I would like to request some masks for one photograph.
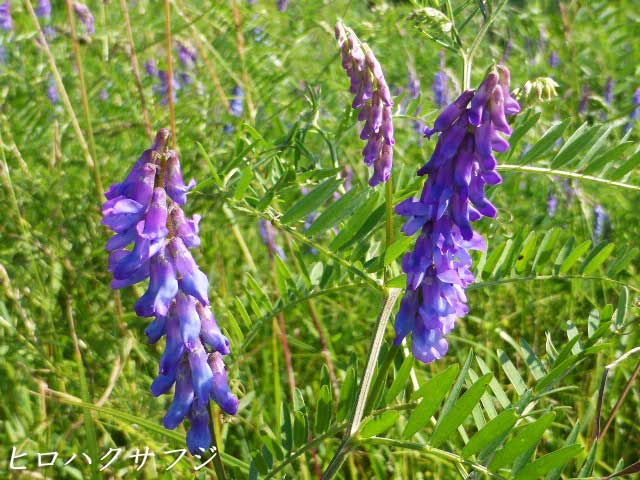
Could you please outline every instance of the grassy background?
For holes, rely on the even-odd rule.
[[[172,1],[172,36],[198,47],[198,64],[190,73],[196,82],[179,89],[175,115],[178,141],[186,178],[196,177],[201,185],[186,207],[187,214],[202,213],[202,247],[196,259],[210,277],[213,308],[233,344],[228,370],[232,387],[241,399],[240,414],[219,423],[224,451],[240,461],[227,465],[233,479],[246,477],[246,465],[281,436],[282,404],[299,411],[302,397],[312,418],[322,384],[328,384],[323,337],[340,387],[357,360],[361,372],[382,297],[345,264],[382,279],[382,270],[367,262],[384,252],[384,217],[374,218],[349,246],[329,255],[317,255],[300,238],[301,222],[294,233],[280,228],[276,236],[287,257],[272,264],[259,232],[258,217],[286,211],[301,195],[300,186],[312,188],[335,166],[352,165],[355,190],[366,191],[368,173],[360,158],[361,142],[332,30],[338,16],[375,50],[396,99],[395,201],[419,191],[414,171],[426,161],[436,142],[426,142],[414,127],[416,111],[429,124],[437,112],[430,86],[440,63],[440,49],[406,20],[413,8],[409,2],[291,1],[287,12],[278,12],[275,1],[238,2],[239,30],[230,2]],[[171,398],[153,398],[149,391],[163,346],[149,346],[143,333],[148,320],[135,317],[133,306],[143,287],[123,289],[120,315],[111,289],[104,245],[109,235],[100,224],[95,171],[90,167],[72,119],[76,118],[84,138],[95,137],[95,160],[104,186],[120,181],[148,144],[140,95],[133,76],[124,17],[119,2],[88,2],[96,17],[97,35],[89,37],[77,22],[90,118],[84,115],[80,81],[65,3],[55,1],[52,22],[59,34],[48,43],[73,109],[51,103],[47,96],[52,71],[25,3],[12,1],[15,32],[0,34],[8,58],[0,67],[0,123],[2,179],[0,237],[0,447],[0,472],[7,470],[12,446],[29,455],[22,459],[31,476],[55,478],[188,476],[198,461],[186,458],[168,473],[162,472],[173,459],[161,453],[183,447],[183,427],[172,433],[160,425]],[[587,339],[597,317],[603,323],[622,310],[625,318],[599,340],[597,349],[563,377],[560,388],[541,398],[534,411],[556,411],[554,423],[538,448],[540,454],[561,447],[579,418],[576,440],[584,450],[564,473],[576,477],[587,463],[587,475],[605,475],[638,460],[640,391],[634,383],[608,432],[589,458],[593,442],[597,396],[604,367],[639,343],[635,305],[638,261],[635,257],[638,189],[533,172],[504,170],[505,183],[490,192],[501,214],[476,226],[488,239],[490,257],[479,263],[480,286],[470,292],[470,314],[453,333],[448,358],[431,366],[415,365],[415,380],[420,384],[449,365],[463,361],[471,348],[485,361],[510,396],[517,394],[495,351],[506,350],[529,387],[537,381],[535,372],[520,353],[525,339],[547,370],[557,352],[576,331]],[[511,43],[509,60],[514,88],[540,76],[555,78],[560,95],[548,102],[531,101],[530,110],[541,118],[499,163],[515,164],[555,121],[569,120],[564,140],[584,122],[609,129],[595,156],[611,153],[593,174],[604,179],[637,153],[640,125],[624,133],[638,83],[640,21],[636,1],[588,2],[509,2],[481,46],[473,71],[473,85]],[[451,464],[421,453],[371,446],[351,458],[344,478],[457,478]],[[611,257],[586,280],[577,270],[574,278],[552,278],[558,253],[572,235],[577,244],[594,238],[595,206],[603,204],[609,218],[602,241],[615,243]],[[139,64],[153,59],[166,69],[164,12],[159,2],[138,1],[128,6]],[[337,430],[286,470],[292,478],[313,477],[314,461],[325,466],[340,442]],[[153,88],[159,81],[142,71],[142,87],[153,130],[170,126],[169,111]],[[639,361],[632,356],[610,373],[603,409],[607,418]],[[295,404],[291,399],[277,320],[283,310],[300,397]],[[517,253],[533,230],[540,254],[538,267],[519,269]],[[452,95],[457,94],[462,70],[461,58],[447,51],[446,59]],[[225,104],[238,84],[245,90],[243,118],[233,117]],[[156,459],[137,474],[130,454],[148,445]],[[109,472],[96,472],[97,459],[111,448],[124,449]],[[422,91],[418,99],[406,98],[410,64],[415,67]],[[477,9],[477,2],[453,2],[458,26]],[[37,469],[37,451],[60,453],[55,467]],[[468,45],[481,20],[477,12],[461,33]],[[546,167],[560,146],[553,146],[528,166]],[[546,207],[550,190],[559,199],[557,214],[551,218]],[[309,240],[326,249],[336,234],[329,232]],[[615,80],[613,104],[603,99],[608,76]],[[94,457],[91,467],[80,457],[66,467],[61,464],[82,451]],[[591,91],[587,112],[578,113],[583,90]],[[628,186],[639,185],[635,170],[619,179]],[[553,69],[548,63],[552,51],[559,51],[560,67]],[[578,158],[563,170],[585,174]],[[212,171],[226,179],[224,189],[216,185]],[[382,191],[376,192],[370,205],[382,205]],[[461,450],[464,441],[456,437],[451,450]],[[614,258],[627,262],[616,272]],[[174,53],[175,69],[184,71]],[[475,431],[470,417],[464,428]],[[390,268],[399,275],[398,261]]]

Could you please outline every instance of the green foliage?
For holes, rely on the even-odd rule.
[[[459,92],[464,79],[460,47],[470,47],[478,31],[488,26],[469,73],[472,87],[512,41],[509,61],[514,87],[547,76],[558,82],[558,96],[541,102],[532,97],[514,123],[510,152],[496,156],[505,183],[487,190],[500,215],[476,223],[489,248],[473,258],[476,282],[468,290],[470,313],[449,337],[449,356],[427,367],[412,359],[409,342],[372,380],[382,386],[356,435],[344,446],[351,454],[339,473],[344,478],[468,478],[472,470],[480,477],[550,480],[632,474],[638,470],[637,316],[638,278],[639,123],[630,124],[639,65],[637,6],[632,2],[511,2],[495,1],[327,2],[291,1],[288,12],[279,12],[273,0],[222,2],[207,11],[198,1],[170,1],[173,37],[198,48],[198,65],[187,72],[173,55],[176,74],[191,73],[195,83],[182,85],[175,108],[177,140],[186,177],[198,179],[186,214],[203,213],[199,262],[210,277],[212,308],[233,346],[228,365],[231,387],[241,400],[238,417],[217,416],[216,434],[228,478],[311,478],[331,461],[350,427],[376,319],[388,288],[405,288],[401,257],[416,241],[403,235],[399,216],[387,217],[390,208],[419,192],[422,182],[414,172],[428,160],[435,146],[414,129],[416,120],[431,125],[438,111],[430,87],[444,52],[451,97]],[[186,458],[170,472],[162,472],[171,461],[161,453],[185,446],[185,427],[166,431],[161,422],[171,397],[153,398],[149,389],[164,345],[150,346],[143,332],[149,322],[132,313],[141,285],[112,293],[96,178],[105,186],[120,181],[149,143],[141,101],[145,101],[153,130],[171,125],[169,110],[156,92],[157,79],[145,74],[141,64],[152,59],[167,69],[164,16],[155,2],[88,2],[96,17],[97,35],[80,37],[81,65],[88,89],[82,92],[65,5],[55,3],[51,23],[59,33],[47,41],[71,104],[52,105],[47,96],[52,68],[25,3],[11,2],[16,32],[0,34],[8,58],[0,67],[0,198],[4,207],[0,231],[0,388],[4,398],[0,410],[1,473],[7,471],[12,446],[29,455],[17,461],[35,472],[38,452],[59,451],[57,465],[37,472],[50,478],[100,478],[99,461],[62,464],[75,453],[101,457],[111,448],[123,448],[122,459],[147,446],[157,457],[138,473],[134,464],[120,459],[107,473],[114,478],[192,477],[198,459]],[[339,16],[376,52],[395,97],[394,118],[397,139],[391,196],[367,186],[368,170],[361,160],[362,141],[331,28]],[[141,78],[139,88],[131,67],[131,51],[121,4],[129,8]],[[260,235],[259,220],[271,221],[282,255],[271,256]],[[236,85],[245,91],[242,116],[231,115],[227,103]],[[410,99],[406,89],[410,67],[421,82],[421,96]],[[291,385],[281,334],[287,337],[296,388]],[[603,100],[608,76],[615,80],[614,103]],[[601,204],[609,217],[597,230],[595,207]],[[353,167],[353,188],[347,192],[344,166]],[[558,50],[561,67],[549,67],[548,56]],[[554,216],[548,210],[550,195],[559,202]],[[581,95],[590,90],[585,111],[580,111]]]

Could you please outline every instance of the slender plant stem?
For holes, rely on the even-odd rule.
[[[226,480],[227,478],[223,463],[221,457],[221,453],[217,439],[215,420],[217,413],[213,402],[209,402],[209,428],[211,432],[212,438],[212,446],[214,447],[214,451],[212,453],[214,470],[216,474],[216,480]]]
[[[129,52],[132,69],[142,108],[146,134],[152,142],[153,138],[153,132],[150,117],[147,106],[140,74],[139,66],[130,19],[127,0],[120,0],[120,4],[124,17],[127,30],[127,35],[129,46]]]
[[[531,173],[537,173],[569,178],[571,178],[583,181],[589,181],[615,187],[618,187],[633,190],[640,191],[640,186],[628,184],[623,182],[615,181],[590,175],[586,175],[575,172],[560,170],[544,167],[538,167],[526,165],[519,165],[503,164],[496,167],[500,170],[511,171],[519,171]]]
[[[369,350],[369,354],[366,367],[361,381],[355,406],[352,413],[343,441],[330,463],[323,476],[323,480],[328,480],[332,479],[336,476],[348,454],[353,447],[353,439],[357,436],[363,417],[369,391],[375,370],[379,353],[383,342],[387,324],[400,293],[400,289],[390,289],[387,294],[380,314],[373,339]]]
[[[401,346],[394,344],[388,351],[384,361],[379,370],[372,388],[371,389],[371,393],[365,409],[365,416],[375,407],[375,402],[379,395],[384,385],[388,370],[389,370]]]
[[[640,361],[636,366],[630,378],[626,384],[622,393],[618,399],[614,407],[610,416],[601,432],[598,433],[597,439],[603,438],[607,431],[613,422],[622,404],[628,395],[632,386],[634,385],[637,378],[640,373]]]
[[[171,136],[173,150],[177,148],[177,136],[175,112],[174,91],[173,65],[172,58],[173,45],[172,45],[171,22],[171,0],[164,0],[165,14],[165,23],[167,58],[168,96],[168,101],[170,114]]]

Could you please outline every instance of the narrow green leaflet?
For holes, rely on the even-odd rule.
[[[487,423],[485,427],[478,431],[463,448],[462,455],[467,458],[475,454],[486,447],[496,438],[500,438],[512,429],[517,421],[518,417],[513,409],[509,409],[504,411]]]
[[[489,468],[494,471],[511,464],[517,457],[537,444],[541,439],[545,431],[551,424],[555,416],[554,411],[546,414],[534,422],[526,425],[520,428],[512,439],[508,441],[502,449],[497,451],[489,465]]]
[[[434,376],[417,391],[412,396],[412,398],[423,397],[423,399],[413,411],[409,418],[403,433],[403,438],[409,438],[428,424],[452,385],[456,377],[459,368],[456,363],[442,372]]]
[[[449,438],[469,415],[480,399],[493,375],[489,373],[481,377],[458,399],[449,412],[442,417],[435,429],[430,442],[432,446],[436,447]]]
[[[361,428],[359,436],[362,438],[368,438],[379,435],[387,431],[396,423],[400,415],[400,412],[394,410],[385,412],[379,416],[368,419]]]
[[[328,428],[330,424],[332,415],[332,397],[330,389],[328,385],[323,385],[320,391],[316,405],[315,420],[315,424],[314,431],[318,434],[324,433]]]
[[[589,146],[602,127],[596,126],[590,128],[586,122],[579,127],[563,146],[555,157],[551,160],[551,168],[556,169],[575,159],[579,153]]]
[[[521,162],[523,164],[528,164],[537,160],[546,154],[556,143],[562,136],[570,122],[570,120],[566,120],[554,126],[547,130],[537,143],[522,157]]]
[[[323,232],[333,227],[353,213],[367,198],[369,193],[368,191],[358,192],[354,189],[348,192],[330,206],[321,214],[318,217],[307,231],[307,235],[312,236]]]
[[[347,371],[345,379],[340,390],[339,402],[336,417],[337,421],[343,421],[349,414],[356,396],[356,376],[355,369],[352,367]]]
[[[554,469],[562,467],[582,452],[582,447],[577,444],[563,447],[551,453],[547,454],[523,467],[514,478],[514,480],[534,480],[539,479]]]
[[[341,182],[340,179],[333,178],[327,180],[318,186],[312,191],[298,201],[288,210],[284,213],[280,220],[283,224],[288,225],[293,223],[307,216],[316,210],[325,203],[337,189]]]
[[[568,255],[560,266],[559,273],[563,275],[567,273],[588,250],[591,246],[591,240],[586,240],[573,249],[573,251]]]
[[[517,369],[504,351],[498,349],[497,352],[501,366],[507,377],[513,386],[518,396],[522,396],[526,390],[527,386]]]
[[[581,273],[585,275],[589,275],[595,272],[607,259],[611,254],[615,248],[615,244],[611,243],[609,244],[602,244],[598,245],[595,249],[590,252],[583,263],[581,269]]]
[[[408,355],[404,360],[400,368],[396,374],[395,378],[392,384],[389,388],[385,396],[385,404],[387,404],[394,400],[406,385],[407,380],[409,376],[414,363],[414,359],[413,355]]]

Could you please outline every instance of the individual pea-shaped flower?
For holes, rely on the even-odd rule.
[[[352,104],[353,108],[359,110],[358,120],[365,122],[360,134],[361,140],[367,140],[367,144],[362,151],[364,162],[375,169],[369,183],[374,187],[380,183],[387,182],[391,175],[393,159],[393,146],[395,142],[392,115],[393,101],[380,64],[371,49],[365,44],[361,44],[354,32],[338,22],[335,28],[336,38],[341,49],[343,67],[351,81],[350,90],[355,96]]]
[[[222,354],[215,352],[209,356],[208,362],[213,374],[213,386],[211,395],[218,405],[227,413],[234,415],[237,413],[239,401],[237,397],[233,395],[229,387],[227,374]]]
[[[147,291],[137,302],[135,308],[136,313],[142,317],[148,317],[156,315],[164,317],[169,313],[170,306],[178,292],[178,281],[175,267],[166,254],[164,247],[150,260],[150,283]]]
[[[520,112],[520,107],[510,94],[510,74],[506,67],[498,66],[490,72],[477,91],[469,90],[464,92],[439,115],[432,128],[424,129],[427,137],[441,133],[430,160],[418,171],[418,175],[428,175],[419,199],[410,198],[400,203],[395,211],[409,219],[402,230],[408,235],[420,232],[413,251],[407,252],[401,264],[407,276],[407,289],[396,318],[396,346],[411,333],[413,353],[417,359],[426,363],[442,358],[448,350],[447,336],[455,326],[455,321],[468,313],[466,289],[474,280],[470,250],[485,250],[485,240],[473,230],[472,223],[485,216],[496,217],[497,209],[486,197],[485,186],[501,183],[501,176],[496,172],[497,162],[493,152],[502,152],[509,148],[508,141],[500,135],[510,135],[511,128],[505,117]]]
[[[180,277],[179,283],[181,291],[192,296],[204,305],[209,305],[208,294],[209,283],[207,277],[198,267],[193,257],[182,240],[178,237],[173,237],[170,242],[170,246],[175,265]]]
[[[180,205],[186,204],[187,200],[187,193],[193,189],[196,185],[195,179],[191,179],[188,185],[185,185],[182,171],[178,154],[174,151],[170,151],[166,164],[165,185],[167,192],[173,201]]]

